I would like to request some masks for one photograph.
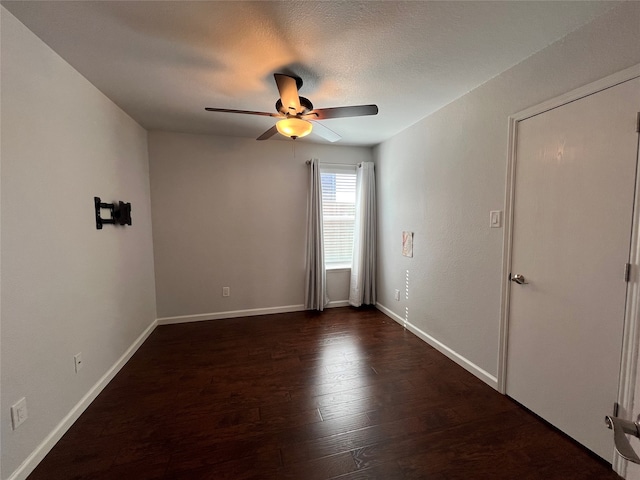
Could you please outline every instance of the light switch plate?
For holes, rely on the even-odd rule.
[[[490,211],[490,227],[493,228],[501,228],[502,224],[502,211]]]
[[[11,412],[12,424],[13,430],[17,429],[28,417],[27,407],[26,402],[26,398],[23,397],[15,404],[11,407]]]

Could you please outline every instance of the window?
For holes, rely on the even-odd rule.
[[[353,241],[355,217],[356,179],[355,166],[321,166],[321,175],[323,210],[323,232],[326,268],[330,269],[341,268],[350,268],[352,263]]]

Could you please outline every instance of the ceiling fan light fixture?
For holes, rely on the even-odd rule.
[[[294,117],[290,117],[277,122],[276,125],[278,132],[284,136],[294,139],[303,137],[311,133],[313,126],[309,121]]]

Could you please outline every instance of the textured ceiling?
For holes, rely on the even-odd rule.
[[[617,2],[555,1],[468,2],[332,1],[240,2],[164,1],[2,1],[3,5],[104,93],[147,129],[237,136],[256,137],[274,124],[274,118],[205,112],[204,106],[272,112],[278,95],[272,74],[278,72],[298,74],[304,81],[300,94],[310,99],[316,108],[376,103],[380,110],[378,116],[325,120],[325,125],[343,136],[342,145],[374,145],[390,137],[615,6]],[[313,134],[301,141],[324,141]]]

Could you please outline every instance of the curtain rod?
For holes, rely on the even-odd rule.
[[[328,166],[347,166],[360,167],[362,163],[363,162],[360,162],[356,164],[351,164],[333,163],[329,163],[319,162],[319,165]],[[308,160],[304,163],[307,165],[310,165],[311,161],[312,160]]]

